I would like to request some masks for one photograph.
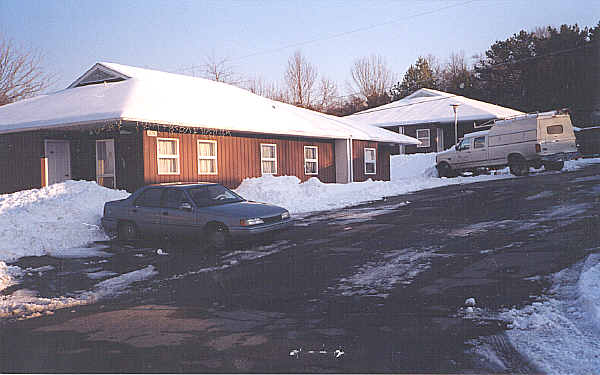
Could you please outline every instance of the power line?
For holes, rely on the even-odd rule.
[[[388,110],[410,106],[424,103],[428,103],[436,101],[451,99],[452,98],[460,96],[456,94],[452,94],[452,95],[445,97],[439,98],[420,101],[419,102],[409,103],[401,105],[392,106],[384,108],[375,108],[356,113],[355,113],[351,115],[359,115]]]

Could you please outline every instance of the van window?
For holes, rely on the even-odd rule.
[[[464,138],[458,145],[457,150],[461,151],[464,150],[468,150],[470,147],[471,138]]]
[[[553,126],[549,126],[545,129],[547,130],[547,134],[562,134],[563,132],[563,126],[561,125],[551,125]]]
[[[483,137],[476,137],[473,142],[473,145],[474,149],[483,148],[485,147],[485,136],[481,136]]]

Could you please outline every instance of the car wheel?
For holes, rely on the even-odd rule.
[[[525,160],[521,158],[514,158],[509,165],[510,173],[516,176],[524,176],[528,174],[529,172],[529,166],[526,160]]]
[[[118,228],[118,239],[124,241],[130,241],[136,238],[137,238],[138,234],[137,228],[133,222],[127,221],[123,221],[119,223]]]
[[[228,248],[230,241],[230,236],[228,231],[226,227],[222,225],[220,225],[208,230],[207,236],[208,244],[210,249],[219,251]]]
[[[455,173],[452,169],[447,163],[443,162],[436,166],[437,172],[438,170],[438,175],[440,178],[443,177],[453,177]]]
[[[559,171],[563,169],[564,165],[564,161],[560,161],[556,162],[548,162],[544,163],[544,165],[545,169],[553,171]]]

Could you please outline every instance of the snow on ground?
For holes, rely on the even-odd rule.
[[[21,289],[17,290],[9,295],[4,295],[0,296],[0,318],[17,318],[21,320],[38,317],[45,315],[51,315],[56,310],[94,303],[107,298],[112,298],[121,294],[128,289],[131,284],[151,278],[158,274],[154,267],[151,265],[142,269],[133,271],[122,275],[107,279],[96,284],[92,290],[69,296],[63,296],[50,298],[40,297],[36,291]]]
[[[548,297],[521,309],[512,309],[504,313],[504,318],[513,322],[511,328],[506,333],[514,347],[542,372],[562,374],[571,373],[598,373],[600,366],[600,254],[592,254],[582,263],[553,275],[553,286]]]
[[[67,181],[39,189],[28,190],[9,194],[0,195],[0,261],[12,261],[24,256],[39,256],[54,252],[60,253],[67,249],[83,246],[93,241],[107,239],[106,235],[99,226],[104,203],[111,200],[122,199],[128,196],[128,192],[109,189],[88,181]]]

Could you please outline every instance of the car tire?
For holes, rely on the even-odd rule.
[[[136,226],[134,222],[128,221],[123,221],[118,224],[117,238],[122,241],[130,241],[136,239],[138,236],[138,231]]]
[[[555,162],[546,162],[545,161],[544,166],[546,170],[555,171],[559,171],[563,169],[564,165],[564,161],[559,161]]]
[[[529,165],[526,160],[521,157],[512,159],[509,165],[510,173],[516,176],[526,176],[529,172]]]
[[[228,248],[230,244],[230,237],[228,229],[223,225],[219,225],[211,228],[207,230],[207,237],[208,245],[209,249],[213,250],[218,251],[224,250]]]
[[[456,173],[454,171],[449,165],[448,163],[444,162],[442,162],[436,166],[437,171],[440,178],[445,177],[454,177]]]

